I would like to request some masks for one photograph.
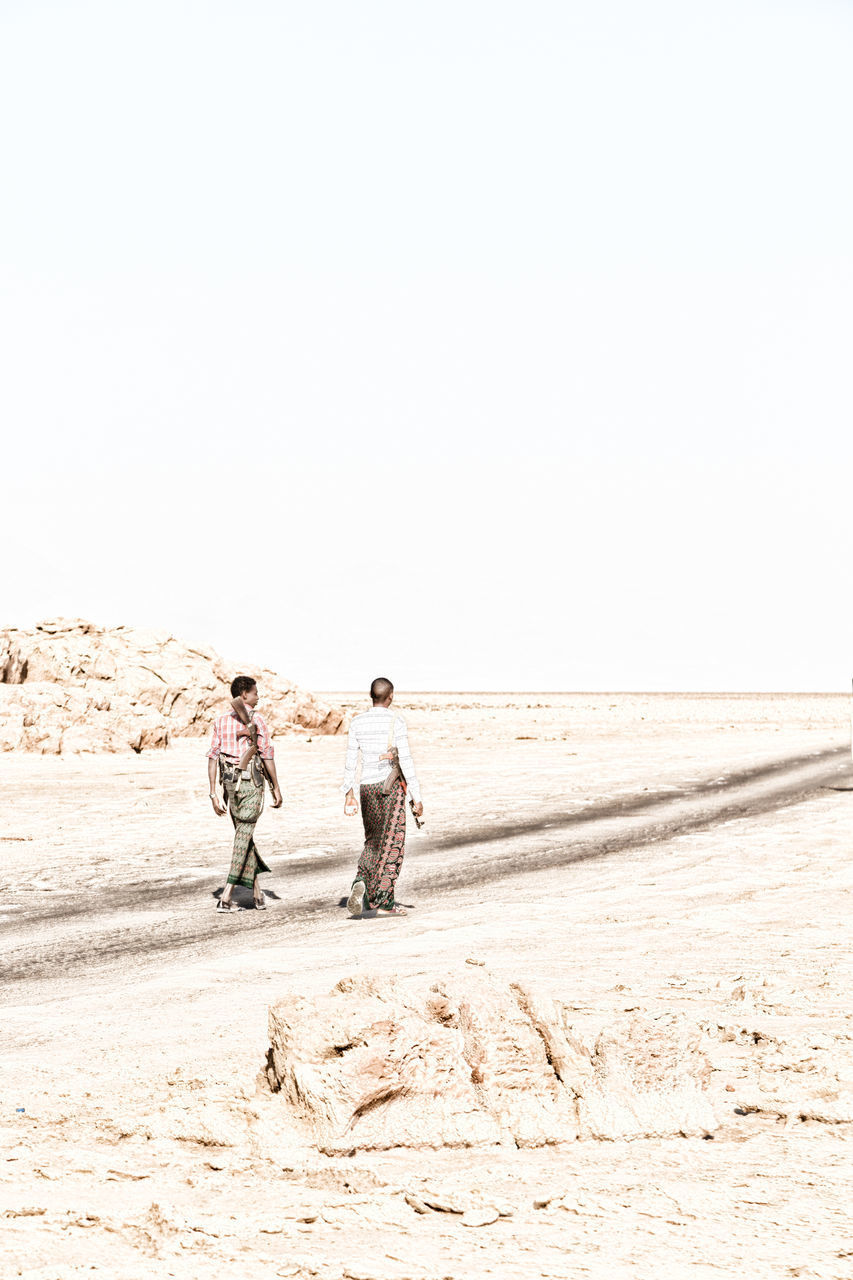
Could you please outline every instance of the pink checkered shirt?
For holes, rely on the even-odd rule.
[[[244,737],[238,738],[238,731],[244,727],[235,713],[231,711],[221,715],[215,720],[208,758],[215,759],[222,755],[235,761],[239,760],[248,743],[248,739]],[[258,728],[258,753],[262,759],[273,759],[274,752],[267,726],[260,714],[255,713],[253,719]]]

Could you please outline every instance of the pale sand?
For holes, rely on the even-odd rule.
[[[358,854],[358,829],[341,814],[342,739],[282,740],[276,747],[287,807],[263,816],[258,834],[278,897],[264,916],[214,917],[211,894],[227,867],[228,829],[208,811],[203,742],[182,742],[169,753],[69,759],[2,756],[5,800],[0,818],[2,966],[4,1047],[0,1090],[2,1274],[54,1280],[96,1272],[118,1279],[152,1276],[604,1277],[853,1276],[851,1126],[734,1113],[764,1071],[753,1033],[827,1050],[853,1042],[849,932],[852,888],[849,830],[853,792],[815,788],[801,803],[631,847],[631,831],[648,832],[643,812],[587,827],[562,818],[604,798],[674,790],[849,742],[847,699],[831,697],[520,696],[466,695],[455,700],[450,733],[435,728],[446,697],[402,698],[422,779],[429,827],[411,839],[399,897],[417,908],[405,921],[350,923],[338,906]],[[541,1151],[395,1152],[330,1161],[309,1150],[302,1132],[282,1126],[282,1100],[255,1090],[265,1053],[267,1005],[289,990],[322,990],[357,969],[426,974],[466,963],[482,959],[497,975],[531,979],[573,1005],[591,1026],[626,1008],[682,1011],[708,1028],[731,1027],[750,1043],[711,1038],[713,1095],[723,1126],[713,1141],[584,1142]],[[498,1202],[513,1214],[476,1229],[447,1213],[417,1215],[403,1197],[427,1184],[470,1204]],[[784,1080],[808,1077],[808,1054],[789,1051]],[[835,760],[829,785],[853,786],[849,755]],[[458,870],[481,864],[483,882],[452,885]],[[574,849],[588,851],[582,860],[541,868]],[[591,847],[613,837],[613,853]]]

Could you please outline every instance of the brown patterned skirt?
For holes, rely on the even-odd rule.
[[[382,783],[369,784],[360,786],[360,801],[365,837],[365,843],[355,879],[364,881],[369,908],[391,909],[395,904],[394,892],[405,851],[406,813],[405,805],[406,795],[402,782],[398,781],[388,795],[383,792]]]

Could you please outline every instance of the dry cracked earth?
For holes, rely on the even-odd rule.
[[[547,1277],[827,1278],[853,1277],[853,1089],[850,943],[852,778],[847,701],[831,696],[481,695],[401,697],[423,785],[427,826],[410,837],[398,897],[412,908],[406,919],[351,921],[342,906],[359,849],[359,828],[341,813],[341,739],[283,739],[276,745],[286,807],[263,815],[257,837],[270,866],[268,910],[217,917],[212,909],[227,866],[228,829],[208,808],[203,743],[188,740],[167,751],[124,756],[0,757],[0,952],[3,1047],[0,1074],[0,1275],[42,1280],[283,1276],[391,1280]],[[352,974],[418,980],[465,972],[530,984],[563,1004],[588,1042],[627,1015],[688,1021],[710,1066],[707,1089],[715,1120],[712,1135],[435,1149],[403,1147],[323,1155],[306,1121],[267,1081],[268,1009],[289,994],[317,998]]]

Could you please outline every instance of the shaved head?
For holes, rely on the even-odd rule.
[[[392,693],[393,695],[394,687],[391,681],[384,677],[379,677],[373,680],[370,689],[370,695],[374,704],[385,702]]]

